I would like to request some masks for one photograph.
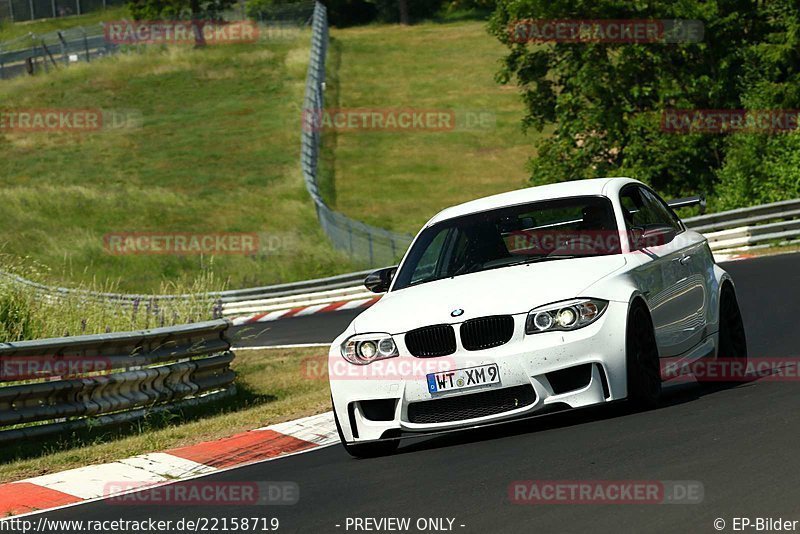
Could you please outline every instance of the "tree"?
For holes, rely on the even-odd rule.
[[[777,24],[778,17],[797,18],[797,0],[734,0],[630,2],[626,0],[499,0],[490,25],[491,32],[510,49],[497,78],[502,83],[516,82],[521,89],[525,110],[523,128],[541,130],[547,125],[554,125],[554,134],[538,142],[538,156],[530,161],[531,182],[538,183],[623,174],[636,177],[671,195],[713,191],[719,179],[718,170],[723,167],[731,141],[721,134],[677,134],[663,131],[661,121],[665,109],[737,109],[747,105],[747,91],[759,83],[770,85],[784,77],[787,70],[797,72],[797,31]],[[705,32],[700,42],[666,43],[563,42],[540,44],[517,42],[509,28],[525,19],[575,19],[700,20]],[[774,56],[768,67],[756,65],[767,56]],[[795,95],[781,104],[796,101]],[[794,56],[788,54],[793,45]]]
[[[156,20],[160,19],[181,20],[191,20],[194,31],[196,46],[203,46],[205,42],[202,29],[205,22],[220,19],[223,12],[234,4],[237,0],[127,0],[126,4],[131,14],[135,20]]]
[[[401,24],[406,25],[410,23],[409,15],[409,11],[408,0],[398,0],[399,8],[399,19]]]

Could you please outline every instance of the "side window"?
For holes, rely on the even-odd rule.
[[[652,206],[652,211],[657,218],[658,218],[659,224],[672,227],[679,232],[683,229],[679,220],[669,208],[664,201],[652,192],[648,190],[642,190],[642,194],[645,196],[646,202]]]
[[[633,227],[646,228],[656,226],[670,226],[678,231],[682,230],[680,224],[663,202],[649,191],[640,187],[629,187],[621,192],[620,201],[628,230]]]
[[[634,227],[641,227],[646,218],[646,214],[642,212],[644,202],[639,187],[630,186],[624,189],[620,195],[620,202],[627,229]]]

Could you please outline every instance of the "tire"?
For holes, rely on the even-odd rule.
[[[748,359],[746,336],[741,313],[733,286],[729,283],[725,283],[722,288],[720,296],[719,328],[717,358],[727,361],[739,363],[746,367]],[[729,384],[736,381],[728,381]]]
[[[342,445],[347,453],[356,458],[372,458],[389,455],[395,452],[399,445],[399,439],[392,439],[369,443],[357,444],[347,443],[344,437],[335,408],[334,409],[334,415],[337,431]]]
[[[628,403],[637,410],[646,410],[656,407],[660,401],[662,386],[659,355],[652,322],[649,312],[642,303],[636,302],[632,307],[629,313],[626,332],[626,363],[627,371]]]

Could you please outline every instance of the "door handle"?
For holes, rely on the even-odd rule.
[[[686,265],[691,261],[692,257],[691,255],[687,255],[685,256],[684,256],[679,260],[681,264],[682,265]]]

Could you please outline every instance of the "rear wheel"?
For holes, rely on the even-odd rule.
[[[734,288],[730,283],[725,283],[722,288],[720,298],[719,341],[716,359],[738,364],[737,367],[746,368],[748,358],[746,335],[741,314]]]
[[[643,304],[637,302],[632,307],[628,318],[626,338],[626,350],[628,401],[637,409],[648,409],[657,406],[660,399],[662,387],[659,357],[652,321],[649,312]]]
[[[399,439],[392,439],[369,443],[355,444],[347,443],[343,434],[335,408],[334,411],[335,423],[340,440],[345,450],[352,456],[358,458],[371,458],[389,455],[396,451],[399,445]]]

